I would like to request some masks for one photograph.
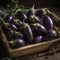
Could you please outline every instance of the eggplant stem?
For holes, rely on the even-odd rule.
[[[34,9],[35,5],[34,3],[31,9],[34,10],[36,9]]]

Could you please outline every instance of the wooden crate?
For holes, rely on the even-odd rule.
[[[0,37],[3,42],[4,45],[6,50],[8,53],[10,57],[15,57],[27,55],[32,54],[37,52],[41,52],[47,50],[54,42],[59,41],[60,41],[60,38],[58,38],[48,41],[35,44],[33,44],[19,48],[15,49],[13,49],[9,46],[8,41],[6,37],[3,32],[2,28],[0,26]],[[57,19],[55,16],[54,14],[54,18]],[[59,45],[56,47],[60,47],[60,45]],[[49,14],[51,14],[50,11]],[[53,14],[52,13],[52,15],[53,15]]]

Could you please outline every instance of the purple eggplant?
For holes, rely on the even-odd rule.
[[[57,34],[55,30],[51,29],[47,32],[47,36],[48,38],[52,38],[56,37]]]
[[[40,18],[42,18],[42,17],[44,14],[43,10],[40,9],[36,11],[35,14],[37,16]]]
[[[22,21],[21,21],[17,19],[15,21],[14,19],[14,24],[18,27],[22,26]]]
[[[10,14],[5,17],[5,21],[10,23],[14,20],[14,16],[11,14]]]
[[[43,36],[35,36],[34,39],[34,43],[40,43],[42,40]]]
[[[44,27],[48,30],[53,29],[53,21],[49,16],[45,15],[43,19],[43,23]]]
[[[20,32],[16,32],[15,30],[15,37],[18,38],[24,39],[23,34]]]
[[[28,18],[33,15],[34,15],[35,11],[33,10],[28,10],[28,13],[27,11],[26,15]]]
[[[25,44],[26,44],[24,40],[20,38],[17,38],[11,41],[10,42],[10,46],[14,48],[17,48],[25,46]]]
[[[21,47],[25,45],[25,41],[19,38],[16,39],[15,47]]]
[[[10,28],[12,28],[14,30],[18,31],[18,29],[16,25],[12,24],[10,24]]]
[[[11,40],[12,39],[19,38],[23,39],[23,34],[20,32],[15,31],[11,29],[10,30],[8,34],[8,38]]]
[[[22,32],[24,37],[26,41],[26,42],[31,43],[32,43],[33,39],[33,34],[31,28],[27,23],[23,23],[21,30],[21,32]]]
[[[36,24],[32,24],[33,29],[36,31],[36,34],[41,35],[45,35],[47,32],[46,28],[40,24],[38,23],[34,23]]]
[[[26,13],[25,15],[22,11],[17,11],[16,16],[16,17],[22,21],[26,19],[27,19]]]
[[[25,21],[30,24],[33,23],[38,23],[42,24],[42,19],[40,19],[36,16],[34,15],[32,15]]]

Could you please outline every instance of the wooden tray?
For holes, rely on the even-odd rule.
[[[58,38],[48,41],[40,43],[34,44],[33,44],[19,48],[15,49],[11,49],[11,48],[8,43],[8,41],[6,37],[3,32],[2,28],[0,26],[0,37],[3,42],[4,45],[6,50],[8,53],[10,57],[15,57],[27,55],[32,54],[37,52],[41,52],[46,50],[55,42],[60,41],[60,38]],[[56,19],[57,19],[54,15],[53,17]],[[59,47],[60,47],[60,45],[56,46]],[[47,12],[50,14],[52,13]],[[59,33],[58,32],[58,34],[59,34]]]

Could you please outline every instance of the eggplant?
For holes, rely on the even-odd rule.
[[[57,34],[55,30],[51,29],[47,32],[47,37],[49,38],[53,38],[57,36]]]
[[[23,35],[20,31],[18,32],[15,31],[15,37],[18,38],[24,39]]]
[[[24,46],[25,45],[25,41],[21,39],[17,39],[16,41],[16,45],[17,47]]]
[[[30,25],[33,35],[33,37],[38,35],[34,26],[32,25]]]
[[[48,30],[53,29],[53,21],[49,16],[45,15],[43,19],[43,26]]]
[[[43,10],[40,9],[35,11],[35,15],[39,17],[39,19],[40,17],[41,19],[44,14]]]
[[[5,19],[5,22],[9,22],[9,23],[13,22],[14,18],[15,17],[11,14],[9,14],[5,17],[4,21]]]
[[[17,11],[16,13],[16,17],[22,21],[25,21],[23,20],[27,19],[26,13],[25,15],[22,11]]]
[[[34,30],[35,30],[37,35],[45,35],[47,32],[46,28],[42,25],[38,23],[34,23],[36,24],[31,24],[33,29]]]
[[[16,39],[15,47],[21,47],[25,45],[25,41],[19,38]]]
[[[28,11],[26,14],[26,15],[28,18],[33,15],[35,14],[35,9],[34,8],[35,4],[33,4],[33,5]]]
[[[27,41],[25,42],[32,43],[33,39],[33,34],[31,28],[27,23],[23,23],[22,28],[21,26],[21,31],[25,40]]]
[[[14,30],[18,31],[18,27],[16,25],[12,24],[10,24],[10,28]]]
[[[15,19],[14,22],[14,24],[18,27],[22,26],[22,21],[21,21],[17,19]]]
[[[27,18],[26,22],[30,24],[33,23],[38,23],[43,24],[42,19],[40,19],[36,16],[34,15],[32,15],[28,18]]]
[[[40,43],[42,40],[43,36],[35,36],[33,40],[34,40],[34,43]]]
[[[33,15],[34,15],[35,11],[33,10],[28,10],[28,13],[27,11],[26,15],[28,18]]]
[[[11,39],[19,38],[24,39],[23,36],[24,35],[20,32],[15,31],[11,29],[10,30],[8,33],[8,37],[11,41]]]
[[[13,48],[17,48],[25,46],[25,44],[26,44],[24,40],[20,38],[17,38],[9,42],[11,47]]]

